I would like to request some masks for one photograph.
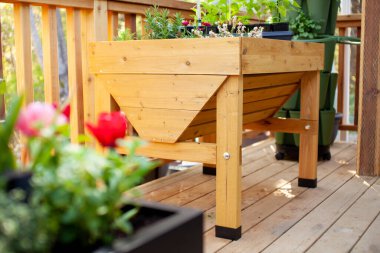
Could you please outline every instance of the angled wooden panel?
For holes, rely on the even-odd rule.
[[[108,75],[98,75],[97,79],[101,81],[113,96],[119,105],[123,107],[146,108],[162,108],[188,110],[200,110],[225,80],[227,76],[185,75],[139,75],[117,74],[112,74]]]
[[[285,72],[308,71],[320,70],[323,69],[324,51],[324,46],[320,44],[277,40],[262,39],[242,38],[242,57],[241,61],[243,74],[277,73]]]
[[[288,99],[290,97],[287,95],[285,96],[277,97],[264,100],[257,101],[243,104],[243,112],[244,114],[256,112],[268,109],[275,108],[279,109]],[[216,109],[211,109],[207,110],[202,110],[195,118],[191,123],[190,126],[194,126],[196,125],[208,123],[216,120]]]
[[[179,137],[190,123],[195,117],[198,113],[198,111],[181,110],[161,109],[141,108],[121,107],[121,110],[126,113],[127,118],[131,123],[141,138],[151,141],[157,142],[172,143],[176,142]]]
[[[296,72],[292,73],[270,74],[269,75],[265,74],[257,75],[245,75],[244,78],[244,90],[259,88],[268,87],[286,84],[291,84],[300,82],[303,72]]]
[[[192,39],[186,40],[182,39],[160,40],[123,41],[105,42],[100,42],[90,43],[89,49],[90,71],[94,73],[123,73],[168,74],[208,74],[235,75],[240,74],[240,54],[241,38],[221,38],[219,39]]]
[[[288,84],[290,85],[277,86],[269,88],[264,88],[253,90],[249,90],[244,92],[244,96],[243,97],[244,103],[252,102],[272,98],[285,96],[289,96],[294,93],[294,92],[299,86],[299,84]]]

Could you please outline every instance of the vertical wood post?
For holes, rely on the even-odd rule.
[[[81,30],[81,14],[79,9],[67,8],[67,37],[68,59],[68,70],[69,94],[71,109],[70,121],[71,135],[71,141],[75,143],[78,142],[78,136],[84,133],[83,92],[83,81],[82,77],[83,73],[82,68],[82,53]]]
[[[371,176],[375,175],[380,176],[380,36],[380,2],[377,0],[364,0],[362,8],[363,12],[362,25],[362,34],[361,38],[362,44],[361,48],[360,81],[359,111],[358,138],[358,159],[357,170],[358,174]]]
[[[300,134],[299,163],[299,174],[298,185],[304,187],[316,188],[317,184],[317,171],[318,149],[318,131],[311,131],[311,128],[310,131]],[[318,126],[319,114],[319,105],[320,83],[320,75],[319,71],[315,71],[311,72],[306,72],[301,80],[301,105],[300,118],[302,119],[316,121],[316,125]]]
[[[23,3],[14,3],[14,14],[15,36],[16,60],[16,67],[17,89],[19,95],[24,95],[24,103],[28,104],[29,103],[33,102],[33,93],[32,66],[31,41],[30,14],[30,8],[29,4]]]
[[[243,76],[230,76],[219,90],[217,94],[217,159],[216,190],[216,236],[236,240],[241,237],[241,169],[242,159],[241,155],[242,135],[243,88]]]
[[[43,54],[43,61],[44,85],[45,101],[49,103],[53,103],[54,102],[59,103],[60,98],[59,89],[60,88],[59,81],[58,58],[58,47],[57,24],[57,16],[56,12],[57,10],[55,6],[44,5],[42,8],[42,32]]]
[[[109,11],[108,14],[108,40],[113,41],[116,36],[117,38],[118,32],[118,14],[117,12]]]

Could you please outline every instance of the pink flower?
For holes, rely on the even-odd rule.
[[[98,120],[98,124],[97,126],[87,123],[86,126],[96,138],[103,147],[116,147],[116,140],[120,138],[124,138],[126,134],[127,125],[127,121],[124,115],[120,112],[113,112],[111,113],[100,113]]]
[[[16,126],[18,130],[19,130],[25,135],[31,137],[40,135],[41,131],[54,125],[62,125],[68,122],[64,116],[57,113],[56,109],[52,105],[39,102],[35,102],[30,104],[25,108],[21,112]]]
[[[183,26],[188,26],[189,25],[189,21],[185,20],[183,20],[182,23]]]

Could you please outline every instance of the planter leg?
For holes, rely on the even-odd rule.
[[[241,76],[230,76],[219,90],[217,94],[217,167],[218,171],[216,177],[216,236],[227,239],[236,240],[241,237],[241,158],[242,132],[243,80]]]
[[[298,186],[304,187],[315,188],[317,185],[317,170],[318,148],[318,129],[310,129],[305,133],[300,134],[299,169],[299,175]],[[319,90],[320,76],[318,70],[313,72],[308,72],[302,77],[301,84],[301,119],[304,119],[316,121],[316,126],[318,126],[319,112]]]

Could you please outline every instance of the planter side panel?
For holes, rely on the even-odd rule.
[[[240,66],[240,50],[241,38],[225,38],[221,39],[183,39],[161,40],[124,41],[106,42],[98,42],[90,43],[89,50],[90,71],[93,73],[128,73],[135,74],[139,73],[144,74],[196,74],[237,75],[241,73]]]
[[[308,71],[323,70],[323,62],[324,46],[316,43],[307,43],[288,41],[262,39],[242,38],[242,74],[274,73],[304,71]]]

